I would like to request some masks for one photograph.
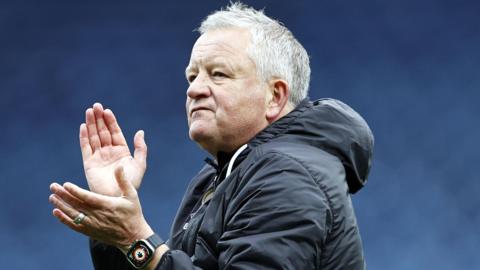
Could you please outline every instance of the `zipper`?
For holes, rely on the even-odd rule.
[[[216,175],[213,181],[213,189],[212,187],[207,189],[207,190],[202,196],[201,200],[201,204],[192,214],[191,212],[188,218],[187,221],[184,225],[182,229],[185,230],[187,230],[193,217],[198,213],[211,198],[215,192],[217,183],[218,175]]]

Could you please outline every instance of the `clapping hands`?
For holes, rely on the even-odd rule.
[[[136,239],[149,237],[153,232],[143,216],[137,192],[146,169],[147,147],[145,143],[143,131],[138,131],[134,138],[134,155],[132,156],[122,132],[112,111],[108,109],[104,110],[102,104],[96,103],[93,107],[86,110],[86,121],[80,125],[79,137],[84,169],[90,191],[81,188],[71,183],[60,184],[52,183],[50,187],[52,194],[49,199],[54,206],[53,215],[70,228],[87,236],[118,247],[125,252],[130,244]]]

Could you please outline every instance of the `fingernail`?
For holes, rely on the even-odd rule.
[[[56,183],[52,183],[50,186],[50,190],[52,191],[56,191],[58,188],[58,184]]]

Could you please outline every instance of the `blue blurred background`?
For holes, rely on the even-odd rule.
[[[0,261],[10,269],[92,269],[87,246],[87,238],[68,229],[51,216],[52,206],[48,203],[49,185],[52,181],[71,181],[86,188],[77,137],[79,124],[83,121],[85,109],[98,100],[115,112],[130,143],[136,130],[144,128],[149,149],[149,168],[140,192],[145,215],[152,226],[165,238],[184,190],[190,179],[202,165],[206,154],[188,139],[184,108],[186,84],[184,73],[191,47],[198,36],[193,30],[208,13],[225,5],[226,1],[133,1],[16,1],[0,3],[0,207]],[[310,98],[331,97],[346,101],[367,119],[376,136],[375,158],[368,186],[353,197],[362,234],[369,269],[480,269],[479,199],[480,181],[475,166],[479,166],[480,108],[477,101],[480,97],[480,2],[475,0],[327,1],[264,1],[244,1],[258,8],[266,8],[267,14],[284,22],[304,45],[311,56],[312,74]]]

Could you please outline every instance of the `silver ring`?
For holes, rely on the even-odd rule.
[[[85,219],[86,215],[84,213],[80,212],[75,218],[73,221],[76,225],[77,225],[81,224],[84,219]]]

